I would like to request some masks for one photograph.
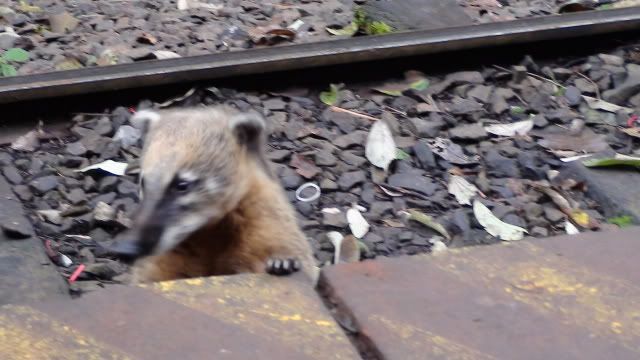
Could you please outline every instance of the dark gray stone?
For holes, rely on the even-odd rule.
[[[12,184],[17,185],[22,183],[23,179],[19,172],[17,168],[12,166],[6,166],[2,168],[2,173],[8,181]]]
[[[355,186],[360,184],[366,181],[367,177],[365,171],[359,170],[358,171],[354,171],[343,173],[338,180],[338,185],[341,190],[345,191],[349,190]]]
[[[470,124],[460,125],[453,128],[449,130],[449,134],[452,139],[457,140],[467,140],[478,141],[487,138],[488,134],[480,123],[476,123],[474,124]]]
[[[78,141],[79,142],[70,143],[66,145],[66,149],[65,149],[68,154],[75,156],[81,156],[86,154],[87,153],[87,149],[85,147],[82,143]]]
[[[544,215],[546,219],[553,223],[557,223],[566,219],[567,216],[562,212],[554,207],[549,206],[545,206],[544,209]]]
[[[101,193],[105,193],[110,192],[115,190],[117,186],[119,181],[118,177],[114,176],[105,176],[105,177],[101,179],[98,183],[98,191]]]
[[[435,157],[431,149],[422,141],[418,141],[413,147],[413,151],[416,156],[418,163],[422,169],[427,170],[433,169],[437,166],[436,162]]]
[[[401,173],[399,174],[395,174],[389,177],[388,181],[389,185],[401,188],[418,192],[424,194],[428,196],[433,195],[439,187],[437,183],[430,179],[425,177],[418,173]]]
[[[30,189],[37,195],[43,195],[48,192],[57,188],[59,184],[59,179],[57,176],[49,175],[32,180],[29,184]]]
[[[21,201],[27,202],[32,200],[33,199],[33,195],[28,186],[24,185],[17,185],[13,187],[14,194],[15,193]]]
[[[564,96],[570,106],[575,106],[579,105],[582,101],[582,95],[580,91],[577,87],[573,86],[568,86],[565,90]]]
[[[498,150],[492,149],[487,152],[484,158],[488,173],[491,177],[509,177],[516,178],[520,177],[520,172],[518,168],[517,161],[512,159],[507,158],[499,154]]]

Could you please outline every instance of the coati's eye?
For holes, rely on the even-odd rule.
[[[188,191],[192,188],[195,183],[195,181],[190,181],[182,179],[176,179],[178,180],[174,182],[174,189],[179,192],[184,192]]]

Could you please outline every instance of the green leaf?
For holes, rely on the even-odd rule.
[[[564,95],[566,91],[566,89],[562,87],[557,87],[557,89],[554,94],[554,96],[564,96]]]
[[[338,101],[338,100],[342,86],[340,85],[334,84],[330,84],[330,88],[329,91],[321,92],[320,96],[320,100],[324,103],[330,106],[331,106],[335,105]]]
[[[365,32],[369,35],[379,35],[388,34],[393,32],[393,28],[389,25],[384,22],[380,21],[372,21],[367,24],[365,28]]]
[[[384,84],[380,87],[375,88],[371,89],[386,95],[397,97],[402,95],[406,91],[412,89],[417,91],[421,91],[425,90],[429,87],[430,83],[428,79],[421,73],[417,71],[412,70],[405,72],[405,80],[396,82],[389,82]]]
[[[76,69],[83,68],[83,65],[76,59],[70,58],[68,58],[55,65],[56,70],[72,70]]]
[[[396,159],[400,160],[404,160],[409,158],[411,157],[410,154],[409,154],[401,149],[398,148],[396,151]]]
[[[633,226],[633,219],[631,216],[625,215],[626,216],[621,216],[608,219],[608,223],[614,224],[617,225],[622,228],[623,227]]]
[[[621,166],[625,166],[640,167],[640,158],[635,159],[631,158],[605,158],[601,159],[589,159],[582,162],[587,167],[600,167]]]
[[[510,109],[511,114],[516,115],[521,114],[523,114],[527,111],[525,109],[519,106],[511,106]]]
[[[1,71],[3,77],[8,77],[17,75],[17,72],[14,66],[8,64],[2,63],[4,64],[0,64],[0,73]]]
[[[26,13],[30,13],[41,12],[42,10],[40,7],[31,5],[29,4],[25,1],[24,0],[20,0],[19,5],[17,8],[20,11]]]
[[[18,48],[11,48],[4,52],[5,53],[1,56],[7,61],[20,62],[24,62],[28,60],[29,58],[29,53],[26,51],[22,49]]]
[[[444,226],[437,222],[430,216],[415,210],[409,210],[409,220],[417,221],[439,233],[450,241],[451,237]]]
[[[326,31],[333,35],[340,36],[352,36],[356,34],[358,32],[359,28],[356,22],[352,22],[347,26],[346,26],[341,29],[335,29],[327,27]]]
[[[430,83],[428,79],[420,79],[410,84],[410,88],[414,90],[420,91],[424,91],[425,90],[429,87]]]

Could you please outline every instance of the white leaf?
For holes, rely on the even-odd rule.
[[[571,222],[567,220],[565,223],[565,231],[570,235],[575,235],[580,233],[580,232]]]
[[[471,200],[476,194],[479,190],[476,186],[468,182],[467,180],[460,176],[452,175],[449,182],[448,186],[448,190],[450,194],[454,195],[459,204],[466,205],[471,205]]]
[[[189,5],[188,0],[177,0],[177,6],[178,10],[185,10],[189,9]]]
[[[289,26],[288,25],[288,29],[295,31],[297,31],[304,25],[304,21],[303,21],[299,19],[297,20]]]
[[[60,253],[59,259],[60,263],[63,267],[70,267],[73,263],[73,262],[69,257],[64,254]]]
[[[158,59],[163,59],[180,58],[181,56],[175,52],[162,50],[156,50],[158,51],[153,51],[152,54]]]
[[[346,215],[349,226],[352,233],[356,238],[360,239],[366,235],[369,230],[370,226],[366,220],[362,215],[356,206],[355,206],[348,210]]]
[[[505,241],[513,241],[520,240],[524,237],[524,233],[528,233],[526,229],[503,222],[499,219],[483,204],[479,201],[475,199],[473,206],[474,214],[479,222],[485,229],[491,235]]]
[[[561,158],[560,157],[560,161],[565,162],[571,162],[584,158],[593,156],[593,154],[585,154],[583,155],[578,155],[569,157]]]
[[[333,214],[333,215],[341,213],[341,210],[337,208],[324,208],[320,211],[327,214]]]
[[[622,110],[623,111],[628,114],[632,113],[633,109],[628,108],[621,106],[599,99],[587,96],[583,96],[583,97],[591,109],[598,110],[602,110],[607,112],[616,113]]]
[[[431,250],[431,254],[434,255],[438,255],[443,253],[447,251],[448,249],[447,245],[442,241],[440,237],[436,236],[429,240],[429,241],[432,245]]]
[[[382,121],[376,121],[372,126],[367,139],[365,154],[368,160],[375,166],[383,169],[386,171],[389,165],[396,157],[396,146],[391,131],[387,125],[387,124]]]
[[[534,124],[533,120],[527,120],[516,122],[509,124],[498,124],[492,125],[485,127],[485,131],[492,134],[500,136],[506,136],[525,135],[533,129]]]
[[[92,170],[102,170],[110,173],[114,175],[121,176],[125,174],[128,164],[126,163],[116,162],[112,160],[108,160],[101,163],[95,164],[76,171],[77,172],[86,172]]]
[[[340,263],[339,262],[340,258],[340,254],[343,240],[344,240],[344,236],[340,233],[336,231],[331,231],[326,234],[326,236],[330,241],[334,247],[334,264]]]

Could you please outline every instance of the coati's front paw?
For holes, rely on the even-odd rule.
[[[286,259],[276,258],[272,258],[267,261],[266,272],[273,275],[289,275],[300,270],[301,264],[299,260],[292,258]]]

